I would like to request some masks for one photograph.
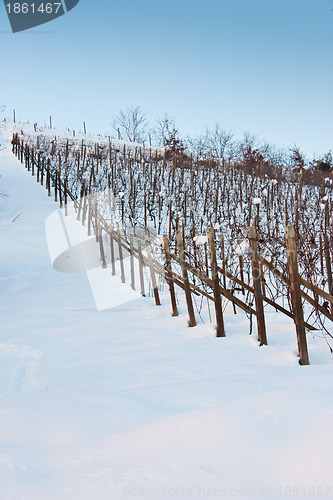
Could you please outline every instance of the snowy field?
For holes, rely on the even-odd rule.
[[[57,207],[52,199],[11,153],[10,134],[2,130],[0,136],[0,189],[0,278],[1,282],[0,371],[0,500],[120,500],[126,498],[333,498],[333,396],[333,359],[321,332],[308,333],[310,366],[298,365],[294,325],[287,317],[271,312],[266,315],[268,346],[258,347],[255,332],[249,337],[249,321],[243,314],[233,315],[230,307],[225,316],[226,338],[215,338],[214,324],[207,323],[188,329],[183,295],[178,293],[181,315],[172,319],[167,288],[162,291],[162,307],[156,307],[152,298],[135,298],[117,307],[97,312],[86,274],[61,274],[52,269],[45,234],[45,220]]]

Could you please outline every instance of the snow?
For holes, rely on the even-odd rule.
[[[253,198],[252,201],[254,205],[260,205],[261,201],[261,198]]]
[[[332,357],[321,332],[308,333],[310,366],[298,365],[296,338],[293,323],[287,318],[270,310],[266,314],[268,346],[258,347],[255,331],[249,336],[249,320],[243,313],[233,314],[229,304],[225,311],[226,338],[215,338],[214,324],[206,323],[188,329],[184,295],[178,290],[180,317],[172,318],[167,286],[161,290],[161,306],[156,308],[152,297],[138,297],[98,312],[87,273],[60,273],[53,268],[48,249],[45,222],[58,208],[47,193],[13,156],[4,131],[0,143],[7,146],[0,154],[0,223],[1,241],[0,277],[2,290],[0,348],[0,499],[75,500],[141,498],[200,498],[215,497],[288,498],[291,487],[302,498],[333,497],[332,477],[333,441],[331,426],[333,411]],[[114,293],[121,294],[125,285],[108,275]],[[66,248],[66,243],[59,240],[58,257]]]
[[[237,246],[235,250],[235,253],[238,255],[244,255],[249,253],[250,249],[249,250],[249,245],[248,240],[242,240]]]
[[[208,236],[206,235],[198,235],[194,237],[193,240],[196,246],[198,246],[205,245],[208,241]]]

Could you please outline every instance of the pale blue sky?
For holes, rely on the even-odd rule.
[[[238,138],[245,130],[279,146],[299,145],[308,155],[324,153],[333,147],[332,121],[333,103],[333,0],[80,0],[78,6],[64,16],[36,29],[16,34],[11,33],[4,5],[0,4],[0,104],[6,104],[9,115],[14,107],[22,120],[46,122],[51,113],[55,126],[79,129],[85,119],[89,131],[105,133],[110,130],[111,116],[127,105],[140,105],[152,122],[166,113],[175,118],[182,133],[194,135],[219,122],[224,129],[232,129]]]

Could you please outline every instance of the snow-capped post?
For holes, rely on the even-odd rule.
[[[249,203],[248,221],[248,226],[252,225],[251,224],[252,210],[252,198],[250,198]]]
[[[149,266],[152,284],[155,301],[155,303],[157,306],[161,305],[159,295],[156,279],[155,271],[151,253],[150,245],[148,239],[146,241],[146,248],[148,260],[148,264]]]
[[[190,287],[187,270],[186,265],[185,253],[183,244],[183,240],[182,235],[180,230],[176,230],[176,238],[179,254],[182,273],[183,280],[186,299],[189,316],[189,321],[188,323],[189,327],[195,327],[197,323],[195,318]]]
[[[165,265],[166,275],[169,286],[170,295],[171,299],[172,311],[172,316],[178,316],[178,312],[176,299],[174,287],[174,282],[172,274],[172,270],[170,254],[168,239],[166,235],[164,235],[163,238],[164,247],[165,255],[165,260],[166,258]]]
[[[292,306],[297,335],[298,349],[300,359],[299,363],[302,365],[310,365],[309,361],[306,336],[302,303],[300,284],[300,279],[298,267],[295,230],[293,226],[287,226],[286,229],[287,251],[288,266],[290,278],[290,286]]]
[[[138,239],[138,246],[139,266],[139,272],[140,282],[141,294],[144,298],[145,296],[145,290],[144,277],[144,273],[143,268],[144,270],[144,264],[143,260],[142,251],[141,241],[142,240]]]
[[[253,225],[248,228],[248,236],[249,242],[251,263],[253,279],[253,283],[256,307],[257,315],[258,341],[259,340],[261,346],[263,345],[267,345],[266,326],[265,327],[264,309],[263,305],[261,276],[259,264],[260,259],[259,255],[257,239],[256,229]]]
[[[135,278],[134,259],[134,248],[133,239],[133,235],[131,232],[130,237],[130,260],[131,278],[131,287],[134,291],[135,289]]]
[[[257,209],[257,214],[256,212],[255,220],[254,224],[257,229],[259,225],[260,211],[261,198],[256,197],[258,198],[253,198],[252,201],[253,205],[255,205]]]
[[[216,333],[216,337],[226,337],[224,326],[221,297],[220,290],[220,285],[218,271],[216,254],[215,237],[215,233],[213,228],[209,228],[207,231],[208,237],[210,257],[211,275],[212,275],[215,304],[216,322],[217,322]]]
[[[88,192],[86,187],[83,191],[83,200],[82,217],[82,225],[85,225],[86,215],[87,217],[87,202]]]

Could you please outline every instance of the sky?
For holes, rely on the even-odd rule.
[[[248,132],[279,147],[292,147],[295,143],[307,156],[321,155],[333,148],[332,120],[333,104],[333,0],[80,0],[79,4],[65,15],[42,26],[15,34],[11,31],[4,4],[0,3],[0,105],[7,106],[1,116],[11,118],[13,108],[19,120],[48,124],[50,114],[55,127],[80,130],[85,120],[88,132],[110,134],[112,119],[120,110],[130,106],[140,106],[152,125],[166,114],[174,118],[182,135],[196,136],[218,123],[226,130],[231,130],[238,139]]]

